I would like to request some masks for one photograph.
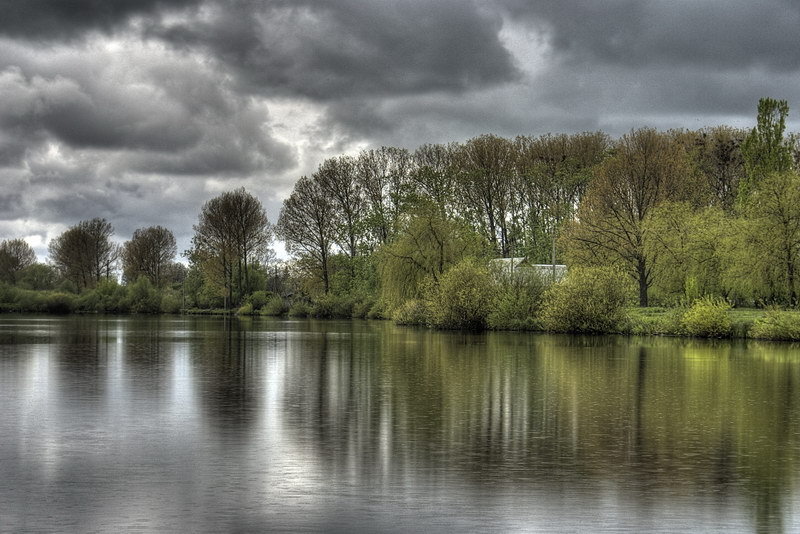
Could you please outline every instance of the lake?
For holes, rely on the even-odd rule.
[[[397,327],[387,322],[157,317],[60,317],[0,315],[0,531],[148,531],[509,532],[800,532],[800,346],[776,343],[705,341],[667,338],[583,337],[493,332],[472,334]]]

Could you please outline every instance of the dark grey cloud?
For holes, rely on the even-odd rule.
[[[158,223],[173,230],[184,249],[203,201],[240,185],[260,196],[273,220],[296,178],[313,171],[324,158],[383,144],[414,148],[422,143],[460,141],[488,132],[506,136],[597,130],[619,135],[639,126],[698,128],[722,123],[747,127],[754,122],[757,100],[764,95],[787,99],[791,105],[790,129],[800,129],[794,110],[800,108],[800,58],[794,36],[800,24],[800,3],[785,0],[754,3],[741,0],[609,0],[601,2],[582,0],[398,0],[394,2],[358,0],[74,0],[0,0],[0,180],[5,185],[0,201],[0,238],[27,235],[42,255],[46,240],[82,218],[107,217],[124,240],[137,228]]]
[[[545,32],[556,56],[560,59],[600,65],[613,64],[646,69],[658,66],[673,66],[700,65],[715,70],[732,69],[739,70],[752,66],[760,66],[775,69],[797,69],[800,65],[796,44],[797,29],[800,25],[800,4],[790,0],[768,0],[760,2],[750,2],[723,0],[682,0],[667,2],[656,0],[609,0],[601,2],[588,2],[580,0],[545,0],[534,2],[507,0],[502,3],[514,18],[525,20]]]
[[[199,0],[14,0],[0,0],[0,33],[21,39],[50,40],[72,39],[92,30],[110,32],[127,22],[132,16],[153,14],[163,10],[179,10],[199,4]]]
[[[459,92],[513,81],[519,75],[510,55],[498,38],[502,22],[499,14],[480,9],[476,3],[453,0],[430,2],[399,0],[395,2],[366,2],[359,0],[321,1],[299,0],[266,2],[234,1],[210,6],[196,17],[168,24],[154,21],[149,33],[183,48],[202,47],[237,74],[238,79],[250,92],[307,97],[314,100],[328,101],[344,97],[405,95],[438,91]]]

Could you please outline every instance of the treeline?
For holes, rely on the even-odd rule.
[[[111,244],[112,227],[102,219],[83,221],[52,241],[48,265],[33,264],[27,251],[6,252],[24,245],[20,240],[5,241],[0,248],[0,275],[9,287],[50,290],[75,295],[96,291],[99,283],[112,284],[121,271],[122,288],[141,282],[174,304],[179,297],[181,309],[237,309],[244,313],[388,317],[443,326],[535,327],[547,280],[492,272],[492,258],[525,258],[525,263],[608,268],[624,276],[634,302],[641,306],[686,304],[709,295],[737,305],[794,307],[797,303],[800,256],[800,184],[796,138],[785,134],[787,102],[764,98],[759,102],[756,127],[749,131],[720,126],[696,131],[637,129],[615,140],[600,132],[507,138],[487,134],[460,143],[424,145],[413,151],[389,146],[326,159],[313,174],[299,179],[273,228],[258,200],[242,189],[225,193],[202,206],[186,268],[176,262],[175,240],[166,228],[141,228],[121,248]],[[475,286],[446,289],[449,272],[459,267],[457,282],[472,279],[491,291],[478,300],[485,308],[479,321],[454,319],[458,311],[437,309],[437,302],[449,303],[481,293]],[[284,240],[293,260],[276,262],[269,247],[274,236]]]

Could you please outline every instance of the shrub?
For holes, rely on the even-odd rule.
[[[351,297],[328,294],[317,299],[312,305],[311,315],[317,318],[348,318],[352,317],[353,301]]]
[[[696,300],[681,318],[681,326],[688,335],[699,337],[729,337],[731,333],[731,320],[728,311],[732,306],[723,299],[716,297],[705,297]]]
[[[796,312],[792,312],[776,310],[767,310],[761,318],[756,319],[752,327],[749,332],[749,336],[754,338],[761,339],[781,340],[794,341],[800,340],[800,314]]]
[[[127,287],[128,293],[126,301],[127,307],[132,313],[147,314],[155,314],[161,312],[161,298],[159,293],[147,277],[141,276],[132,284]],[[123,311],[121,308],[113,311]],[[113,310],[104,310],[108,312]]]
[[[495,329],[524,330],[536,329],[537,323],[535,317],[540,307],[546,285],[545,281],[537,273],[524,277],[511,277],[505,276],[497,277],[494,287],[495,292],[492,302],[492,309],[487,318],[488,327]]]
[[[253,310],[255,311],[259,310],[263,307],[269,302],[271,298],[270,293],[263,291],[257,291],[252,293],[248,299],[248,300],[251,305]]]
[[[557,332],[596,333],[620,332],[627,323],[626,306],[630,298],[631,292],[629,281],[625,275],[614,269],[606,267],[572,268],[563,279],[550,287],[545,293],[539,318],[545,330]]]
[[[461,261],[452,267],[441,276],[438,284],[429,292],[428,299],[429,321],[436,328],[481,330],[486,327],[492,300],[492,278],[486,266],[480,264],[475,260],[469,258]]]
[[[162,295],[161,300],[161,312],[169,314],[177,314],[181,312],[183,305],[181,295],[177,291],[169,290],[165,290]]]
[[[291,317],[308,317],[310,314],[310,307],[306,302],[297,300],[299,301],[294,301],[288,311],[288,315]]]
[[[390,315],[387,309],[387,305],[383,299],[377,299],[367,313],[366,316],[367,319],[389,319]]]
[[[399,325],[423,325],[427,324],[427,311],[425,304],[422,300],[415,299],[411,299],[406,301],[394,312],[393,317],[394,322]]]
[[[54,314],[65,314],[70,313],[76,308],[76,297],[72,294],[57,292],[53,292],[44,296],[42,304],[42,311]]]
[[[352,316],[355,318],[363,319],[367,318],[370,311],[375,305],[375,298],[370,296],[364,296],[361,298],[356,300],[353,305],[352,310]]]
[[[241,306],[237,311],[237,315],[253,315],[254,312],[253,305],[248,302]]]
[[[280,316],[285,314],[288,310],[288,308],[283,300],[280,296],[275,295],[271,298],[262,306],[260,310],[260,314],[266,316]]]

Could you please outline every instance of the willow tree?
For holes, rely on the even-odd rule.
[[[792,306],[798,305],[798,282],[800,282],[800,175],[794,172],[771,173],[764,178],[751,193],[745,208],[744,233],[745,238],[740,242],[742,249],[736,260],[749,266],[746,270],[752,287],[768,285],[760,289],[761,296]]]
[[[581,264],[615,264],[627,272],[638,285],[640,306],[648,306],[648,291],[656,275],[657,257],[649,253],[645,246],[646,235],[644,222],[652,210],[662,202],[687,200],[693,197],[699,184],[695,171],[685,150],[668,135],[646,127],[623,136],[614,146],[614,154],[596,168],[593,180],[578,210],[577,219],[565,233],[564,240],[570,262]]]
[[[224,193],[204,204],[200,214],[198,223],[193,227],[195,234],[192,240],[192,248],[189,252],[189,259],[202,270],[205,281],[221,287],[227,300],[227,304],[236,305],[253,289],[250,285],[250,267],[265,255],[271,241],[271,227],[261,202],[243,188]]]

